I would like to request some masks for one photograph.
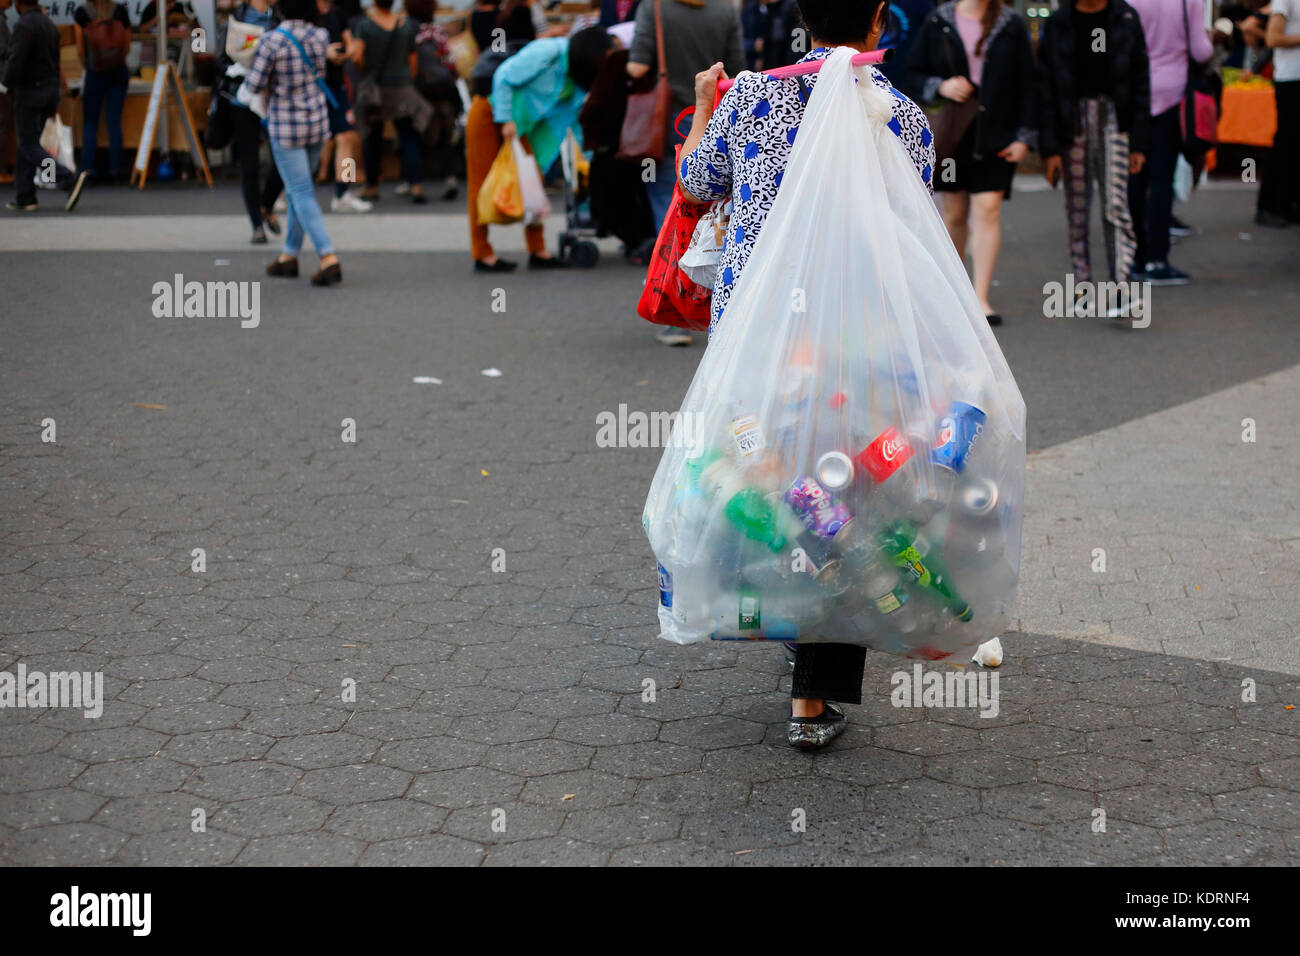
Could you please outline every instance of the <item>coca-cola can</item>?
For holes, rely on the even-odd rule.
[[[878,483],[882,483],[895,473],[913,456],[913,446],[894,426],[890,426],[865,448],[853,457],[852,461],[863,468]]]

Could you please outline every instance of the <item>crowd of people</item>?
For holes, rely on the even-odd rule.
[[[593,0],[586,14],[552,23],[540,0],[478,0],[455,37],[437,22],[435,0],[373,0],[364,11],[359,0],[240,0],[219,28],[209,141],[226,129],[254,244],[283,233],[282,254],[267,267],[269,275],[294,275],[304,234],[321,257],[320,285],[342,280],[314,184],[332,181],[331,213],[368,213],[379,203],[391,129],[401,170],[394,194],[416,204],[429,202],[424,179],[431,168],[442,179],[441,200],[457,198],[462,175],[467,184],[469,243],[475,271],[503,273],[518,266],[496,255],[478,211],[477,194],[502,144],[518,137],[544,174],[556,177],[561,143],[572,132],[591,155],[591,193],[602,231],[621,237],[629,261],[646,263],[679,179],[678,150],[722,161],[716,136],[697,146],[673,119],[695,107],[695,123],[708,112],[697,102],[696,75],[734,76],[826,56],[800,2],[786,0]],[[1181,285],[1192,278],[1169,261],[1170,235],[1186,228],[1173,214],[1175,173],[1181,157],[1195,164],[1208,146],[1189,133],[1186,103],[1198,73],[1209,78],[1220,63],[1272,74],[1277,106],[1277,134],[1261,177],[1255,221],[1272,228],[1300,221],[1295,170],[1300,161],[1300,0],[1246,0],[1222,8],[1214,31],[1205,30],[1203,0],[1067,0],[1038,21],[1037,40],[1005,0],[844,0],[843,6],[872,12],[871,43],[895,50],[872,76],[898,96],[898,132],[939,201],[953,244],[969,261],[975,289],[991,325],[1002,321],[992,299],[1003,212],[1018,167],[1036,150],[1049,183],[1064,185],[1069,256],[1076,283],[1090,279],[1090,206],[1097,193],[1110,279]],[[116,0],[87,0],[74,13],[76,50],[83,67],[81,173],[56,165],[46,182],[65,190],[71,210],[87,185],[121,181],[130,18]],[[15,210],[37,209],[36,171],[50,166],[39,137],[61,99],[59,33],[34,0],[0,0],[0,11],[17,4],[15,25],[0,14],[0,59],[18,141]],[[656,175],[647,176],[623,154],[621,121],[627,102],[665,80],[670,103]],[[565,258],[548,251],[542,223],[525,225],[529,269],[564,268]],[[782,122],[811,84],[774,86],[773,107]],[[780,184],[769,165],[749,188],[773,195]],[[723,268],[714,305],[721,306],[738,270]],[[100,120],[108,131],[107,169],[97,169]],[[660,341],[679,346],[692,340],[683,329],[662,329]],[[690,182],[713,197],[730,184]]]

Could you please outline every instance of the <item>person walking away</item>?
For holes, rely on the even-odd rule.
[[[1214,51],[1202,24],[1204,13],[1203,0],[1128,0],[1140,17],[1149,63],[1150,105],[1150,138],[1145,164],[1129,180],[1129,203],[1136,241],[1135,265],[1143,280],[1154,285],[1181,285],[1189,282],[1191,276],[1168,263],[1174,194],[1174,174],[1183,143],[1181,104],[1188,80],[1189,60],[1201,64],[1209,62]]]
[[[39,142],[46,121],[55,115],[60,99],[60,43],[58,29],[35,0],[17,0],[18,19],[11,33],[8,58],[0,85],[14,93],[17,140],[16,197],[5,206],[16,211],[35,212],[38,208],[35,179],[38,174],[45,178],[52,175],[57,187],[68,193],[64,210],[72,212],[78,204],[87,178],[87,171],[75,173],[54,161]]]
[[[1150,127],[1149,71],[1143,31],[1136,11],[1123,0],[1069,0],[1042,23],[1038,49],[1040,91],[1040,152],[1044,160],[1044,175],[1053,187],[1064,177],[1070,258],[1076,284],[1093,281],[1088,236],[1093,183],[1101,191],[1103,231],[1111,280],[1128,283],[1134,272],[1136,241],[1128,205],[1128,178],[1144,166]],[[1113,312],[1117,317],[1126,312],[1122,305]]]
[[[666,74],[673,93],[669,114],[669,122],[695,102],[695,77],[719,61],[729,76],[735,76],[746,67],[742,29],[738,11],[729,0],[644,0],[637,9],[635,33],[629,55],[628,74],[634,80],[641,80],[659,72],[655,19],[657,9],[662,20]],[[661,229],[672,198],[676,176],[666,171],[675,169],[676,149],[684,140],[672,127],[665,134],[665,152],[652,180],[645,186],[653,213],[656,230]],[[657,341],[669,346],[689,346],[693,340],[688,330],[665,326],[656,332]]]
[[[95,177],[100,112],[105,114],[109,143],[109,161],[108,182],[120,181],[122,150],[122,114],[129,82],[126,61],[130,46],[130,21],[125,7],[112,0],[89,0],[74,11],[74,26],[78,57],[84,68],[82,88],[83,118],[82,168]]]
[[[313,176],[322,147],[329,137],[329,113],[323,78],[330,35],[317,24],[319,16],[316,0],[282,0],[280,7],[285,21],[261,37],[245,84],[253,95],[266,91],[268,131],[274,161],[285,184],[287,208],[284,245],[280,256],[266,266],[268,276],[298,277],[298,256],[306,232],[320,258],[320,268],[311,278],[312,285],[327,286],[342,281],[342,268],[329,236],[314,190]]]
[[[457,84],[457,74],[448,37],[443,29],[435,20],[437,9],[436,0],[406,0],[405,5],[410,15],[418,23],[415,41],[417,69],[415,83],[417,91],[433,108],[432,119],[425,133],[424,142],[438,172],[445,177],[440,198],[445,201],[459,197],[459,184],[456,174],[460,162],[459,121],[465,107]]]
[[[1000,0],[950,0],[925,19],[913,43],[910,62],[911,84],[924,103],[962,103],[974,98],[979,108],[946,165],[942,156],[933,189],[944,194],[943,217],[959,256],[965,260],[969,237],[975,290],[990,326],[1001,324],[1002,318],[990,302],[990,290],[1000,246],[1002,206],[1010,197],[1014,171],[1037,138],[1038,95],[1035,63],[1025,22]]]
[[[240,164],[242,197],[252,228],[251,243],[264,245],[267,241],[266,230],[279,235],[281,227],[274,213],[274,205],[284,188],[278,169],[272,162],[264,184],[260,183],[261,173],[260,155],[263,130],[261,117],[233,98],[234,94],[247,75],[261,37],[278,26],[281,18],[268,0],[248,0],[237,7],[229,19],[254,29],[249,31],[240,31],[239,36],[248,36],[238,51],[232,51],[229,39],[231,28],[230,22],[223,23],[218,37],[218,62],[223,74],[221,88],[231,101],[231,115],[234,148]]]
[[[711,202],[730,195],[733,201],[732,236],[723,251],[714,285],[710,336],[724,319],[726,307],[776,199],[806,105],[816,86],[817,74],[773,82],[760,74],[743,73],[714,109],[716,83],[725,76],[722,63],[715,63],[697,76],[695,114],[678,169],[682,191],[688,202]],[[815,749],[826,745],[843,731],[847,722],[839,703],[861,704],[866,651],[863,646],[834,643],[799,643],[794,646],[792,697],[786,739],[797,749]],[[875,49],[885,26],[886,1],[797,0],[814,48],[801,62],[827,59],[838,45],[864,52]],[[921,107],[897,91],[879,70],[869,68],[870,81],[891,94],[894,113],[889,129],[898,137],[922,180],[929,188],[935,159],[931,132]]]
[[[364,47],[363,59],[365,75],[372,80],[377,102],[359,95],[357,107],[363,130],[367,184],[361,198],[371,202],[379,200],[384,124],[391,121],[397,133],[401,151],[403,182],[398,188],[398,194],[409,194],[412,203],[423,204],[428,201],[424,191],[420,138],[432,114],[432,108],[416,91],[413,80],[416,67],[415,25],[410,19],[393,12],[393,0],[375,0],[367,18],[358,22],[358,36]]]
[[[350,32],[347,13],[340,4],[331,0],[317,0],[320,23],[330,37],[326,57],[325,81],[336,103],[328,108],[334,171],[334,195],[331,199],[331,211],[339,213],[372,211],[372,204],[360,198],[349,186],[356,181],[356,169],[361,160],[361,140],[354,123],[351,99],[344,76],[344,64],[360,54],[361,43]]]
[[[1256,222],[1262,226],[1279,227],[1300,222],[1300,185],[1297,181],[1297,172],[1300,168],[1300,0],[1272,0],[1265,35],[1266,42],[1273,53],[1274,81],[1277,121],[1274,143],[1263,172],[1257,207]]]

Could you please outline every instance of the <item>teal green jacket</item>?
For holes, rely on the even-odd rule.
[[[500,65],[493,76],[492,108],[494,121],[498,123],[514,122],[520,135],[527,138],[543,174],[557,159],[567,130],[572,129],[581,143],[578,115],[586,95],[573,81],[568,70],[568,37],[537,38]]]

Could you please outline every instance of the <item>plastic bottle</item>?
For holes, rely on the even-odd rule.
[[[916,528],[909,520],[899,520],[881,532],[878,538],[884,552],[903,572],[905,578],[912,587],[929,592],[944,604],[957,619],[968,622],[972,616],[972,609],[956,590],[938,549],[919,535]]]

